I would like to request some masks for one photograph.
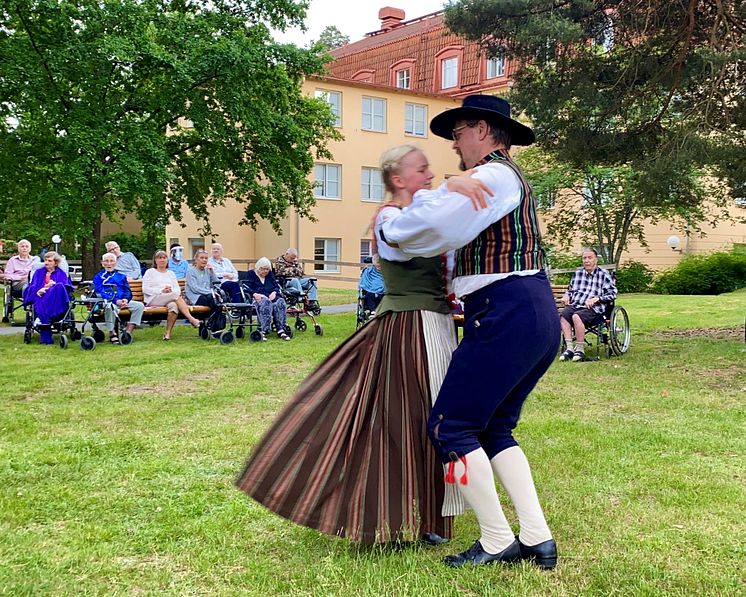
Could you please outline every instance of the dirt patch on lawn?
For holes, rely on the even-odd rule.
[[[717,328],[698,328],[682,330],[664,330],[654,332],[654,336],[665,338],[703,338],[733,340],[744,340],[744,326],[733,326],[735,327]]]

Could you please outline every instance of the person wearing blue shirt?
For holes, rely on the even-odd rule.
[[[385,288],[384,279],[380,271],[380,265],[378,255],[373,255],[372,264],[363,270],[359,283],[359,289],[366,292],[363,296],[363,308],[373,316],[385,293]]]
[[[175,275],[177,279],[185,279],[189,268],[189,263],[182,258],[184,249],[179,243],[172,243],[170,247],[170,255],[168,261],[168,267]]]
[[[144,308],[144,303],[132,299],[132,293],[125,275],[115,269],[117,262],[117,256],[109,251],[102,256],[102,264],[103,268],[93,279],[94,287],[98,296],[110,301],[105,311],[105,325],[109,332],[109,339],[114,344],[119,344],[119,339],[115,327],[115,319],[121,309],[125,308],[130,311],[130,318],[125,330],[131,334],[135,328],[141,324]]]

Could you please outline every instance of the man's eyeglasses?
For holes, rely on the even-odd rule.
[[[458,142],[462,134],[460,131],[462,131],[467,128],[473,128],[474,124],[467,123],[460,126],[456,127],[452,130],[452,138],[454,142]]]

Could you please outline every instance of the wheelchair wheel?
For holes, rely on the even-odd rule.
[[[295,324],[295,329],[299,331],[306,331],[307,327],[307,323],[301,319],[296,319]]]
[[[250,333],[249,337],[252,342],[260,342],[262,339],[262,335],[260,331],[259,330],[255,330]]]
[[[119,335],[120,344],[126,346],[132,344],[133,340],[133,338],[132,334],[126,331],[122,331]]]
[[[67,349],[68,345],[68,337],[64,334],[60,334],[59,339],[59,344],[61,349]]]
[[[292,329],[290,325],[285,325],[284,328],[285,334],[292,339],[294,335],[293,329]]]
[[[29,328],[27,328],[26,330],[25,328],[23,340],[25,344],[30,344],[33,336],[33,330]]]
[[[219,340],[221,344],[226,345],[233,343],[234,339],[234,334],[230,330],[222,331],[219,336]]]
[[[80,349],[87,351],[91,351],[95,350],[97,344],[95,338],[90,336],[83,336],[80,341]]]
[[[206,325],[202,324],[200,324],[199,331],[199,335],[202,340],[208,340],[210,337],[210,332]]]
[[[318,336],[322,336],[323,334],[323,329],[321,325],[317,324],[314,327],[315,334]]]
[[[623,307],[615,306],[610,317],[609,332],[611,347],[615,355],[620,356],[627,352],[630,344],[631,334],[629,324],[629,319],[626,311]]]
[[[100,329],[95,329],[92,335],[92,337],[95,341],[97,343],[104,341],[106,337],[104,331]]]
[[[235,333],[235,337],[238,339],[242,339],[246,336],[245,329],[243,326],[238,326],[236,329]]]

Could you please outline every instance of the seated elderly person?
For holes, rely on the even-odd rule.
[[[40,336],[40,344],[53,344],[53,338],[49,325],[61,319],[68,310],[73,290],[72,285],[67,275],[59,266],[61,259],[59,254],[54,251],[47,251],[44,256],[44,266],[36,271],[33,275],[30,282],[23,292],[23,305],[33,305],[37,325],[44,326],[39,330]]]
[[[599,267],[597,253],[594,249],[586,248],[582,254],[583,266],[576,270],[562,299],[564,307],[560,313],[560,324],[567,348],[558,359],[562,361],[572,361],[577,362],[585,360],[585,335],[587,327],[599,323],[602,319],[605,307],[603,303],[615,300],[617,292],[614,280],[607,270]],[[573,328],[575,333],[575,346],[573,351]]]
[[[102,269],[93,279],[94,287],[98,296],[111,302],[105,310],[105,323],[109,333],[110,343],[119,344],[119,338],[116,332],[115,319],[121,309],[129,309],[130,317],[125,330],[131,334],[135,328],[141,324],[144,308],[144,303],[132,299],[132,294],[129,284],[125,275],[115,270],[117,258],[113,253],[105,253],[102,257]]]
[[[288,248],[286,252],[277,258],[274,265],[274,270],[275,276],[286,279],[285,288],[294,292],[299,295],[305,290],[308,295],[308,309],[315,311],[320,312],[318,300],[318,290],[314,280],[305,276],[303,266],[298,260],[298,253],[296,249],[292,248]]]
[[[362,272],[358,288],[364,292],[363,297],[363,309],[367,311],[372,315],[375,315],[375,311],[383,298],[385,291],[385,286],[383,277],[380,271],[381,267],[378,255],[374,255],[372,259],[372,265],[365,268]]]
[[[170,247],[170,254],[168,262],[168,269],[174,272],[177,279],[185,279],[190,266],[187,260],[183,258],[183,247],[178,243],[172,243]]]
[[[273,274],[271,264],[267,257],[262,257],[257,262],[254,270],[249,271],[245,284],[255,303],[258,316],[260,331],[263,342],[270,332],[273,318],[277,331],[278,337],[286,341],[291,339],[285,330],[286,324],[286,313],[287,305],[281,294],[280,287]]]
[[[11,257],[6,264],[4,272],[2,276],[6,281],[10,283],[14,297],[21,297],[24,290],[28,284],[29,280],[29,274],[32,270],[32,266],[35,260],[31,255],[31,243],[25,239],[21,239],[17,244],[18,254]]]
[[[112,253],[117,257],[116,270],[124,274],[130,280],[137,280],[142,278],[142,275],[140,263],[133,253],[129,252],[123,252],[116,241],[110,241],[105,244],[106,251]]]
[[[220,283],[211,265],[209,264],[207,251],[200,249],[195,252],[194,264],[190,266],[187,272],[185,282],[185,293],[188,301],[193,305],[198,305],[207,306],[214,310],[216,306],[212,291],[212,287]]]
[[[165,331],[162,340],[170,340],[171,333],[180,311],[193,327],[199,327],[199,320],[192,315],[186,302],[182,297],[178,281],[173,273],[168,268],[168,255],[164,250],[155,251],[153,261],[154,267],[147,270],[142,280],[142,288],[146,307],[167,307],[168,312]]]
[[[220,282],[220,287],[228,294],[231,302],[238,303],[244,301],[241,293],[238,272],[229,259],[223,256],[223,246],[219,243],[213,243],[211,246],[211,256],[208,261],[214,272]]]

